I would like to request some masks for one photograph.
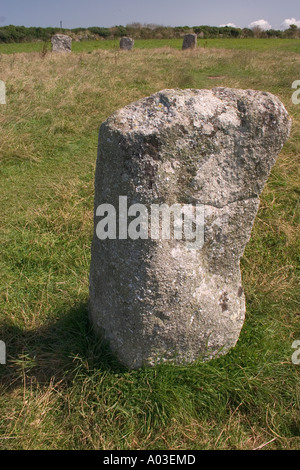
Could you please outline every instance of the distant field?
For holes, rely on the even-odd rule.
[[[0,339],[7,343],[7,365],[0,365],[0,449],[107,449],[178,449],[283,450],[300,448],[300,407],[299,366],[292,362],[293,342],[300,339],[299,316],[299,203],[300,107],[292,102],[292,83],[300,78],[299,40],[207,40],[208,47],[182,53],[180,41],[137,41],[134,53],[118,53],[118,41],[106,41],[74,43],[74,54],[40,54],[42,43],[0,45],[0,52],[33,52],[29,54],[2,54],[0,58],[0,79],[6,82],[7,105],[0,104]],[[94,336],[89,325],[87,308],[91,241],[93,230],[94,178],[99,126],[113,112],[129,103],[166,88],[212,88],[216,86],[257,89],[274,93],[282,100],[293,120],[292,132],[279,157],[262,194],[260,208],[241,265],[247,310],[245,323],[238,343],[227,355],[206,363],[196,362],[188,366],[161,365],[154,368],[132,371],[120,366],[102,341]]]
[[[198,47],[219,48],[243,50],[274,50],[290,52],[300,52],[300,39],[206,39],[198,39]],[[72,48],[74,52],[88,52],[100,49],[104,49],[109,50],[114,49],[119,50],[119,40],[93,40],[89,41],[73,42]],[[147,40],[135,40],[135,49],[157,48],[168,47],[177,49],[181,49],[182,43],[182,39],[151,39]],[[0,53],[40,52],[45,45],[39,41],[34,43],[22,43],[0,44]],[[51,46],[49,42],[47,46],[50,51]]]

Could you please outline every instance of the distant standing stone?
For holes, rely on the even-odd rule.
[[[52,51],[55,52],[71,52],[72,44],[72,38],[66,35],[60,34],[55,34],[51,39],[52,47]]]
[[[182,50],[191,49],[195,48],[197,45],[197,35],[195,34],[186,34],[184,37],[183,41]]]
[[[122,37],[120,40],[120,49],[125,50],[132,50],[134,45],[134,40],[132,38],[128,37]]]

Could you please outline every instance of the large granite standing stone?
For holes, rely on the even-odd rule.
[[[52,49],[53,52],[67,52],[67,53],[71,52],[72,46],[72,38],[66,35],[60,34],[56,34],[51,37]]]
[[[211,90],[164,90],[125,107],[108,118],[101,126],[95,180],[95,230],[101,218],[96,213],[98,206],[107,203],[115,206],[118,220],[119,196],[128,196],[128,207],[134,203],[145,204],[203,204],[205,213],[204,246],[200,249],[190,249],[185,240],[137,239],[111,239],[100,240],[95,231],[92,246],[90,277],[90,315],[94,328],[108,340],[112,349],[122,363],[131,368],[167,361],[178,363],[190,362],[199,358],[206,360],[225,353],[236,344],[245,318],[245,304],[240,271],[240,259],[248,242],[259,203],[259,197],[277,156],[289,134],[290,120],[282,103],[269,92],[216,88]]]
[[[194,49],[197,45],[197,36],[198,35],[190,33],[192,34],[188,34],[184,35],[182,47],[182,50],[190,49]]]
[[[134,40],[132,38],[128,37],[122,37],[120,40],[120,49],[123,50],[132,50],[134,46]]]

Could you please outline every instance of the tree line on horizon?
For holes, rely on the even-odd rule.
[[[289,29],[283,31],[271,29],[264,31],[258,27],[252,28],[239,28],[228,26],[219,27],[206,25],[189,27],[190,26],[181,26],[173,27],[150,24],[132,23],[125,26],[120,25],[108,28],[95,26],[86,28],[81,27],[70,29],[50,27],[30,27],[10,25],[0,27],[0,42],[5,43],[19,42],[49,41],[54,34],[61,33],[70,35],[74,40],[109,39],[115,39],[124,36],[129,36],[135,39],[168,39],[181,38],[184,34],[191,33],[196,33],[199,37],[204,39],[221,38],[300,38],[300,29],[295,25],[290,25]]]

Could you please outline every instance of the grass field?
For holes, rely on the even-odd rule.
[[[266,50],[292,52],[300,52],[300,39],[258,39],[254,38],[242,39],[231,39],[222,38],[218,39],[198,39],[198,48],[223,48],[227,49],[267,51]],[[91,52],[99,49],[110,50],[119,50],[119,39],[108,39],[106,40],[94,40],[77,42],[73,41],[72,46],[72,51],[76,53],[81,52]],[[0,44],[0,53],[40,52],[45,48],[51,51],[51,43],[34,42],[32,43],[4,43]],[[167,47],[174,49],[181,50],[182,44],[182,39],[147,39],[149,40],[136,39],[134,46],[137,49],[153,49]]]
[[[131,53],[121,52],[107,41],[99,41],[100,49],[92,50],[93,43],[74,43],[74,54],[64,55],[34,52],[41,44],[0,45],[0,79],[6,82],[7,105],[0,105],[1,276],[0,337],[7,346],[7,365],[0,365],[0,449],[300,449],[299,390],[299,365],[292,363],[292,342],[300,339],[299,316],[299,196],[300,106],[292,103],[292,82],[300,79],[300,59],[298,41],[276,40],[268,42],[255,40],[226,41],[210,40],[206,47],[189,52],[179,51],[181,42],[168,47],[144,48],[136,40],[136,49]],[[165,88],[211,88],[216,86],[257,89],[273,92],[283,101],[293,120],[292,132],[278,159],[262,195],[260,209],[242,261],[243,282],[247,305],[247,316],[238,344],[228,355],[212,361],[184,366],[162,365],[152,369],[127,370],[118,364],[103,343],[94,337],[87,320],[88,279],[92,233],[94,176],[99,126],[113,111],[133,101]],[[25,51],[30,53],[3,54]]]

